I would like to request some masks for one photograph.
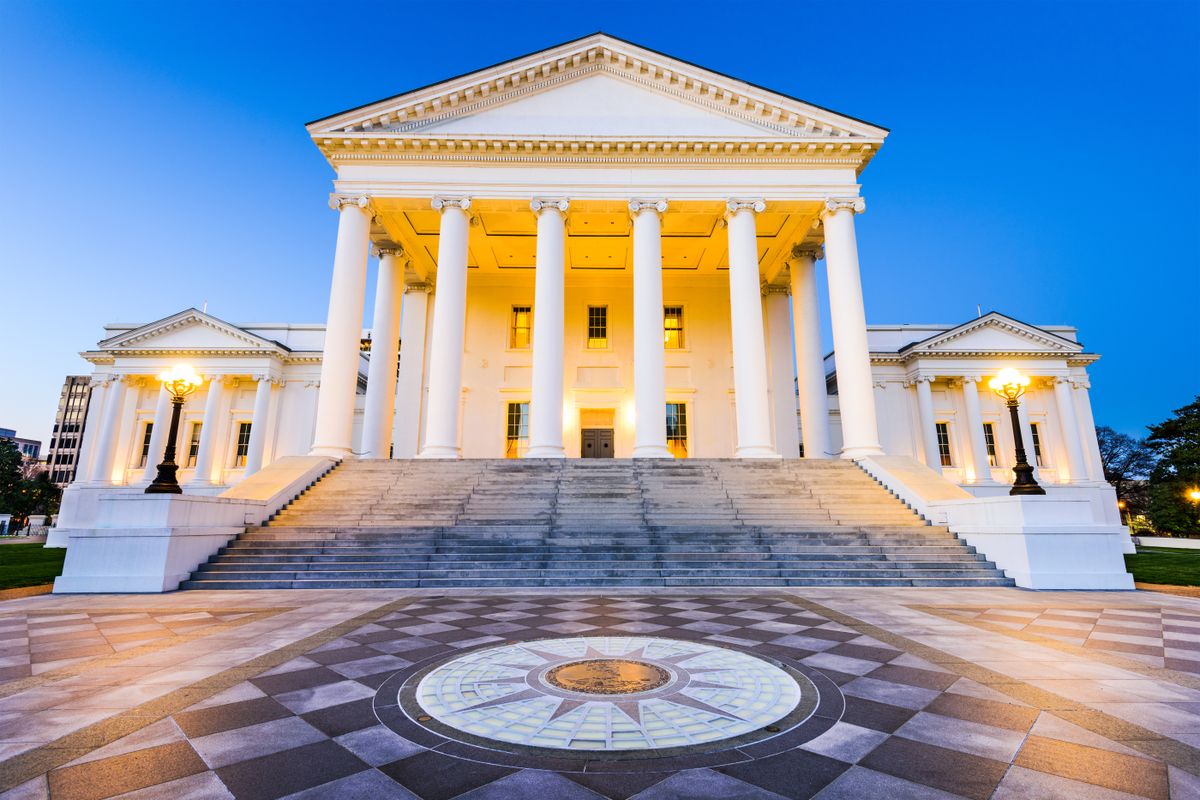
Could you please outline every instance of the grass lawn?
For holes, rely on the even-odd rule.
[[[0,589],[16,588],[51,583],[61,572],[67,548],[46,548],[40,543],[23,543],[21,544],[0,544]]]
[[[1142,548],[1134,555],[1125,555],[1127,568],[1137,582],[1186,586],[1200,586],[1200,549]]]

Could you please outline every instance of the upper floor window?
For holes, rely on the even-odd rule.
[[[588,306],[587,349],[608,349],[608,329],[607,306]]]
[[[528,349],[531,344],[532,314],[532,307],[527,305],[513,305],[511,315],[509,338],[509,349]]]
[[[945,467],[949,467],[953,466],[953,461],[950,442],[948,423],[942,422],[935,423],[938,450],[938,454],[941,466]]]
[[[664,349],[684,349],[683,306],[664,306]]]
[[[248,452],[252,426],[251,422],[241,422],[238,426],[238,432],[235,452],[234,467],[245,467]]]
[[[139,462],[137,466],[141,469],[145,467],[149,458],[152,434],[154,425],[152,421],[145,422],[141,446]]]
[[[510,459],[521,458],[528,448],[529,432],[529,402],[509,402],[507,406],[506,425],[506,444],[505,457]]]
[[[687,412],[686,404],[670,402],[666,404],[666,436],[668,449],[675,458],[688,458],[688,439]]]
[[[990,467],[996,467],[998,462],[994,424],[986,421],[983,425],[985,447]]]
[[[1032,447],[1036,466],[1041,467],[1046,466],[1044,462],[1040,424],[1035,422],[1031,422],[1030,427],[1032,442]]]

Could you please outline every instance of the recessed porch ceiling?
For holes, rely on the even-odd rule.
[[[526,200],[472,199],[468,267],[485,274],[535,269],[537,219]],[[632,224],[627,201],[573,201],[567,213],[566,267],[579,273],[632,270]],[[716,201],[673,201],[662,219],[663,270],[711,273],[728,269],[727,239],[723,219],[726,204]],[[432,276],[436,271],[440,213],[431,208],[429,199],[379,198],[372,200],[378,216],[372,237],[378,242],[391,241],[402,247],[417,273]],[[771,281],[783,268],[795,244],[820,240],[814,224],[822,204],[811,201],[771,202],[756,218],[760,272]]]

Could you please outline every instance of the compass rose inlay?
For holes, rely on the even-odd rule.
[[[722,740],[756,731],[788,715],[801,701],[801,686],[784,670],[749,654],[697,642],[641,637],[579,637],[511,644],[475,651],[434,668],[423,677],[415,690],[418,706],[442,724],[479,737],[530,746],[578,750],[627,750],[669,748]]]

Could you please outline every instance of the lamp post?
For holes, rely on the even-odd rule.
[[[1030,383],[1030,378],[1011,368],[1006,368],[988,382],[989,387],[1006,401],[1010,414],[1015,444],[1016,462],[1013,469],[1015,479],[1009,495],[1045,495],[1045,490],[1035,481],[1033,468],[1027,461],[1018,415],[1018,402]]]
[[[163,389],[172,395],[172,415],[163,460],[158,466],[156,478],[144,491],[149,494],[183,494],[176,475],[179,466],[175,463],[176,443],[181,409],[185,399],[201,385],[203,380],[189,365],[179,365],[162,373],[157,377],[163,385]]]

